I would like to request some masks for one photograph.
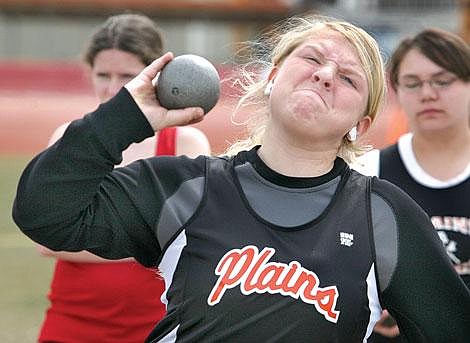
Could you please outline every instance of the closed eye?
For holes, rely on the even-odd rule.
[[[349,77],[345,75],[340,75],[340,78],[346,82],[348,83],[355,88],[355,85],[353,80]]]
[[[422,83],[421,81],[417,80],[408,80],[403,83],[403,86],[409,89],[413,89],[421,87]]]
[[[121,77],[123,79],[129,79],[129,80],[134,78],[137,75],[135,74],[127,73],[129,74],[122,74]]]
[[[110,75],[108,73],[104,73],[98,72],[100,73],[96,73],[96,76],[100,78],[110,78]]]
[[[435,79],[431,81],[437,86],[440,87],[444,87],[448,86],[456,80],[454,79]]]
[[[306,58],[306,59],[314,62],[317,64],[320,64],[320,62],[318,58],[310,56],[309,56],[307,57]]]

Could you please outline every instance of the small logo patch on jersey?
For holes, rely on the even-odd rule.
[[[351,247],[354,243],[354,235],[350,233],[344,232],[340,232],[340,244],[346,246]]]
[[[279,294],[301,300],[308,304],[313,304],[318,312],[322,314],[328,321],[336,323],[339,317],[340,311],[335,310],[336,305],[339,294],[336,286],[319,287],[320,281],[317,275],[313,272],[303,268],[299,262],[293,261],[288,264],[268,261],[275,253],[275,249],[267,247],[260,252],[256,246],[249,245],[239,249],[232,249],[223,256],[216,267],[215,272],[219,277],[206,302],[211,306],[218,304],[226,291],[239,285],[242,294],[249,295],[255,292],[259,294],[267,293],[272,294]]]

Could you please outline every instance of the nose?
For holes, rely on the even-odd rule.
[[[437,98],[438,94],[437,90],[431,86],[432,85],[428,82],[423,82],[421,90],[421,95],[423,100],[433,100]]]
[[[312,77],[314,81],[314,82],[318,83],[327,89],[331,89],[334,83],[334,75],[335,71],[333,66],[329,65],[323,65],[313,72]]]
[[[109,94],[110,98],[115,96],[120,90],[124,85],[125,83],[121,80],[119,78],[113,77],[110,81],[107,88],[108,96]]]

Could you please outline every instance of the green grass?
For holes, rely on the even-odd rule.
[[[0,342],[13,343],[36,342],[38,331],[43,319],[44,312],[48,305],[47,294],[52,274],[53,260],[41,257],[37,253],[33,243],[18,230],[11,217],[11,208],[20,174],[30,157],[6,156],[0,156],[0,287]]]

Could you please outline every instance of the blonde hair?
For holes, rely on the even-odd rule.
[[[263,93],[268,81],[264,74],[274,66],[280,65],[289,55],[295,49],[314,33],[323,29],[327,29],[338,32],[344,36],[354,47],[359,57],[361,65],[365,73],[368,85],[368,99],[364,116],[369,115],[373,121],[378,113],[385,97],[386,91],[385,73],[383,60],[377,42],[366,32],[350,23],[318,15],[300,17],[292,17],[281,23],[261,38],[261,43],[256,44],[257,48],[268,52],[267,58],[257,58],[257,62],[244,65],[241,69],[242,78],[238,80],[244,92],[235,110],[234,115],[247,106],[256,105],[257,109],[252,117],[246,123],[249,134],[248,138],[237,142],[227,149],[226,154],[233,155],[243,150],[250,150],[253,146],[262,144],[268,117],[268,97]],[[344,137],[337,155],[341,157],[348,162],[351,162],[366,149]],[[255,64],[258,66],[257,71],[250,67]]]

